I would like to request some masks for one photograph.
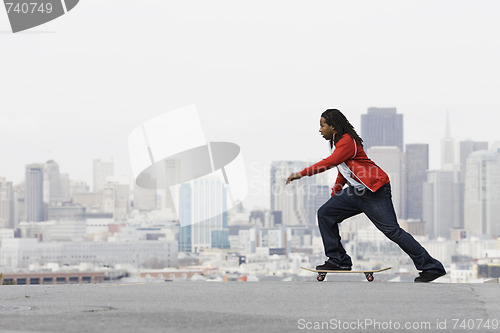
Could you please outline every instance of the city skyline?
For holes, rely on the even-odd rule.
[[[256,174],[270,170],[273,164],[279,161],[272,161],[267,165],[262,165],[258,162],[260,168],[258,173],[252,173],[252,165],[248,174],[248,179],[249,183],[257,184],[258,179],[260,188],[250,186],[249,197],[248,201],[251,205],[246,205],[247,199],[242,202],[249,209],[261,207],[269,208],[269,199],[271,194],[266,192],[270,185],[271,181],[268,173],[263,173],[264,179],[255,177]],[[73,173],[63,169],[64,161],[50,159],[46,161],[39,161],[25,164],[22,168],[22,176],[25,177],[25,168],[32,164],[56,163],[59,167],[61,174],[65,174],[72,181],[84,181],[91,191],[89,192],[94,192],[96,177],[103,177],[99,175],[93,175],[96,171],[96,163],[104,165],[112,165],[107,168],[117,169],[113,159],[105,160],[98,158],[94,158],[87,164],[88,179],[74,178]],[[457,169],[464,165],[465,161],[461,155],[462,145],[475,144],[484,144],[475,149],[484,149],[485,146],[490,151],[500,148],[500,140],[494,140],[491,142],[483,142],[477,141],[473,138],[459,141],[451,134],[452,144],[454,148],[454,164]],[[434,169],[430,162],[428,165],[428,171],[435,171],[444,170],[441,164],[443,147],[442,142],[435,144],[440,148],[436,155],[439,155],[434,164]],[[131,174],[126,175],[111,171],[106,171],[111,173],[114,180],[118,179],[122,182],[128,180],[130,190],[134,190],[135,182]],[[323,156],[317,156],[316,158],[302,159],[295,159],[306,165],[309,163],[313,163],[329,155],[326,151]],[[322,182],[326,185],[333,186],[331,171],[325,173]],[[5,178],[7,182],[12,182],[13,186],[19,185],[23,183],[26,179],[17,182],[5,175],[0,174],[0,178]],[[432,151],[432,144],[408,142],[404,139],[404,145],[418,145],[422,144],[429,145],[429,151]],[[267,197],[267,200],[255,201],[252,197],[252,192],[254,195],[263,195]],[[368,156],[378,162],[383,164],[383,160],[377,160],[377,153],[370,154],[370,150],[368,150]],[[441,141],[445,139],[448,128],[444,133]],[[102,184],[105,178],[98,180]],[[406,127],[404,127],[403,136],[406,132]],[[293,159],[285,159],[289,162]],[[460,178],[464,174],[459,174]],[[403,114],[398,112],[399,116]],[[431,156],[429,152],[429,161]],[[329,177],[332,180],[328,182]],[[406,153],[406,149],[402,152]]]
[[[197,105],[207,141],[232,142],[240,146],[250,177],[265,173],[273,160],[318,160],[329,153],[318,131],[320,113],[328,108],[340,108],[360,133],[360,116],[370,107],[396,107],[405,117],[405,143],[426,143],[430,145],[430,169],[438,169],[440,144],[446,125],[446,112],[450,114],[451,136],[456,140],[496,141],[500,105],[496,97],[500,84],[499,45],[496,41],[500,23],[494,14],[500,9],[500,2],[486,1],[480,6],[470,1],[405,1],[361,2],[321,1],[310,7],[296,1],[253,1],[244,7],[222,0],[215,6],[199,1],[189,2],[143,0],[140,7],[148,10],[148,15],[137,15],[137,3],[131,0],[120,1],[120,9],[111,26],[105,12],[115,10],[115,4],[89,0],[75,8],[71,14],[25,33],[0,34],[2,73],[0,88],[2,95],[2,114],[0,118],[0,150],[7,159],[0,166],[0,174],[17,183],[21,181],[25,164],[54,160],[59,162],[62,171],[91,184],[90,163],[95,158],[114,161],[117,175],[131,175],[127,139],[132,130],[149,119],[186,105]],[[0,14],[0,27],[9,28],[7,14]],[[259,187],[267,188],[269,184],[256,178]],[[256,197],[253,201],[261,205],[269,200]]]

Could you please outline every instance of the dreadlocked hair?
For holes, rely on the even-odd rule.
[[[321,115],[325,120],[327,124],[335,128],[337,134],[334,138],[334,145],[341,139],[344,134],[348,134],[359,144],[363,147],[363,141],[361,137],[357,133],[354,128],[343,114],[339,110],[335,109],[328,109],[321,114]]]

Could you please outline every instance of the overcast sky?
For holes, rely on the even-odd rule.
[[[360,132],[360,115],[370,107],[396,107],[404,116],[405,143],[430,143],[431,168],[439,168],[440,139],[444,136],[446,112],[450,114],[452,136],[458,141],[468,138],[492,142],[500,139],[498,128],[500,117],[500,38],[499,1],[372,1],[252,1],[82,0],[72,11],[56,20],[22,33],[12,34],[5,11],[0,9],[0,150],[1,154],[0,175],[17,184],[23,180],[25,164],[54,159],[71,178],[85,180],[91,185],[93,158],[114,159],[116,174],[131,176],[127,144],[129,132],[146,120],[184,105],[196,104],[208,141],[232,141],[241,147],[249,178],[267,190],[269,182],[258,173],[267,174],[269,164],[275,160],[315,160],[325,157],[328,151],[318,131],[320,114],[327,108],[340,108]],[[248,198],[247,206],[268,204],[268,197],[255,194]],[[185,131],[189,134],[191,124],[185,123]]]

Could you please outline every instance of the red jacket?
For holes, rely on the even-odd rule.
[[[368,158],[361,145],[356,142],[349,134],[344,134],[340,140],[335,145],[335,149],[330,156],[311,166],[300,171],[301,176],[310,176],[327,170],[345,162],[351,172],[351,177],[364,185],[373,192],[377,191],[381,187],[390,181],[388,175],[378,166],[374,162]],[[343,188],[347,181],[339,171],[335,184],[332,189],[332,196]]]

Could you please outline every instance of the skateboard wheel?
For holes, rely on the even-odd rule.
[[[373,275],[371,274],[367,274],[366,277],[367,281],[372,282],[374,279]]]
[[[320,281],[324,281],[326,274],[318,274],[317,277],[317,281],[322,282]]]

